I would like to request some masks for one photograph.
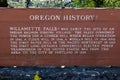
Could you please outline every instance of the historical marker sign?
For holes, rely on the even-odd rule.
[[[120,10],[118,9],[7,9],[1,8],[0,11],[0,65],[6,66],[15,65],[21,66],[32,65],[76,65],[80,66],[81,65],[87,65],[91,66],[100,65],[113,65],[117,66],[120,65],[120,61],[119,63],[120,57],[120,34],[120,13],[119,15]]]

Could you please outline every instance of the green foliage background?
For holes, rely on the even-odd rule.
[[[82,7],[86,8],[87,6],[87,8],[98,7],[104,7],[115,8],[120,7],[120,0],[73,0],[73,3],[74,7],[81,8]]]
[[[67,7],[81,8],[96,8],[97,7],[104,8],[108,7],[109,8],[119,8],[120,6],[120,0],[71,0],[71,2],[67,3],[66,2],[64,6]],[[63,0],[51,0],[56,3],[52,4],[49,4],[51,6],[48,7],[60,7],[62,2],[61,1]],[[0,7],[7,6],[8,0],[0,0]],[[24,1],[25,4],[27,8],[28,5],[26,4],[27,2],[33,1],[33,3],[36,1],[33,0],[26,0],[26,2],[26,3]],[[37,5],[43,7],[48,6],[48,4],[47,4],[45,5],[39,5],[41,4]],[[35,7],[39,2],[34,5]],[[19,5],[21,5],[20,3]],[[55,2],[56,1],[58,2]]]

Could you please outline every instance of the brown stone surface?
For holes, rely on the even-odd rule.
[[[108,66],[106,65],[120,66],[120,24],[120,9],[12,9],[0,8],[0,66],[11,66],[15,65],[20,66],[37,66],[41,65],[43,66],[45,65],[50,66],[69,65],[67,66],[75,65],[82,66],[80,65],[93,66]],[[88,27],[92,28],[97,27],[103,28],[103,27],[107,28],[106,27],[110,28],[111,27],[115,29],[114,31],[116,36],[116,38],[115,36],[116,42],[110,50],[106,51],[100,51],[102,50],[94,51],[87,50],[85,54],[74,54],[74,52],[71,54],[44,54],[40,55],[36,53],[37,54],[11,54],[10,31],[10,27],[39,27],[39,26],[43,27],[45,26],[52,27],[50,26],[59,28],[60,27],[65,27],[67,28],[72,27],[70,28],[75,27],[79,28],[79,27],[83,28],[87,26]],[[30,15],[34,15],[58,15],[62,16],[67,15],[95,15],[95,18],[92,20],[84,21],[78,20],[80,21],[64,20],[58,20],[54,21],[48,20],[43,20],[31,21],[29,18]],[[39,48],[43,49],[42,47]]]

